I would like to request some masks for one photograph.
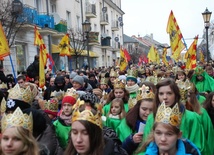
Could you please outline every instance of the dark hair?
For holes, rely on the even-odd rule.
[[[133,108],[128,111],[128,114],[127,112],[125,119],[126,117],[126,122],[128,126],[132,129],[133,132],[135,132],[136,123],[139,118],[139,109],[142,102],[145,101],[153,102],[153,99],[144,99],[137,101],[137,102]]]
[[[210,92],[207,96],[207,97],[203,104],[204,107],[208,112],[212,107],[213,109],[212,104],[212,99],[214,95],[214,92]]]
[[[86,129],[89,136],[90,149],[88,153],[88,154],[93,155],[98,155],[103,154],[104,144],[102,129],[96,125],[88,121],[82,120],[78,120]],[[64,155],[76,155],[77,153],[77,152],[73,144],[72,139],[72,135],[66,150],[65,151]],[[72,132],[72,129],[71,130]]]
[[[179,89],[177,85],[173,79],[171,78],[167,78],[165,79],[164,79],[158,82],[156,86],[155,102],[153,110],[155,111],[153,111],[154,113],[154,118],[155,118],[157,111],[159,105],[161,104],[159,98],[159,91],[160,87],[167,86],[169,86],[174,93],[175,95],[175,99],[174,104],[177,103],[179,104],[179,108],[180,106],[180,99],[181,97]]]
[[[115,92],[114,88],[109,94],[106,102],[107,104],[110,103],[114,98],[115,100],[114,90]],[[129,97],[129,92],[124,88],[125,89],[120,88],[124,91],[124,95],[123,99],[124,103],[128,103]]]
[[[23,75],[21,75],[17,77],[17,81],[21,80],[22,79],[24,81],[26,81],[26,77]]]
[[[186,81],[187,76],[185,72],[183,71],[179,71],[179,73],[176,73],[175,80],[178,80],[178,74],[181,73],[186,77],[182,80],[185,81]]]

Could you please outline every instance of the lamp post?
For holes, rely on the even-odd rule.
[[[202,14],[204,20],[204,24],[206,31],[206,46],[207,54],[206,52],[207,56],[207,63],[209,60],[209,54],[208,39],[208,31],[210,23],[210,19],[212,12],[210,12],[206,7],[206,9]]]
[[[23,11],[23,5],[21,1],[19,0],[15,0],[13,1],[12,2],[12,15],[15,16],[19,16]]]
[[[82,23],[84,33],[86,33],[86,37],[87,47],[87,54],[88,68],[90,72],[90,68],[89,55],[89,33],[91,30],[91,23],[88,21],[86,19],[84,23]]]

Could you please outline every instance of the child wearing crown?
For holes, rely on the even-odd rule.
[[[166,107],[170,107],[173,108],[178,102],[178,106],[180,110],[183,114],[181,121],[180,129],[182,132],[183,137],[191,140],[199,149],[202,153],[203,154],[207,154],[207,148],[205,140],[205,136],[204,134],[202,125],[199,119],[197,114],[186,109],[185,109],[184,105],[180,102],[181,97],[178,86],[174,80],[170,78],[166,78],[158,82],[156,86],[155,103],[153,114],[154,115],[150,114],[148,117],[146,125],[144,129],[144,134],[143,139],[146,141],[148,138],[149,133],[153,130],[152,129],[156,115],[157,115],[157,108],[164,102],[166,106]]]
[[[39,155],[39,149],[36,141],[32,134],[33,124],[32,114],[28,115],[27,114],[23,114],[20,108],[19,107],[12,113],[14,114],[4,114],[2,119],[1,122],[1,128],[2,132],[1,139],[1,145],[0,154],[3,155]]]
[[[128,102],[129,96],[129,92],[125,89],[125,85],[124,81],[117,79],[114,82],[114,89],[109,93],[106,103],[103,108],[103,115],[106,116],[109,114],[111,105],[111,101],[116,98],[121,98],[123,100],[124,104],[125,113],[126,111],[127,113],[129,109]]]
[[[199,155],[201,154],[197,147],[192,142],[187,139],[181,139],[182,135],[182,133],[179,127],[181,122],[182,117],[182,113],[179,108],[178,103],[172,108],[171,107],[167,107],[165,103],[163,102],[158,109],[156,114],[155,121],[152,131],[149,138],[143,145],[139,151],[145,151],[146,149],[146,155],[157,155],[161,154],[178,155],[190,155],[188,154],[195,155]]]
[[[112,101],[109,114],[108,114],[105,124],[106,126],[111,128],[115,130],[116,132],[116,129],[120,123],[123,118],[124,118],[126,113],[124,108],[124,104],[123,100],[119,98],[116,98],[113,100]]]
[[[148,115],[152,112],[154,104],[154,93],[150,90],[148,86],[143,85],[139,90],[137,94],[137,102],[132,109],[130,109],[125,118],[125,119],[122,120],[120,124],[116,129],[118,136],[122,143],[122,147],[129,153],[127,154],[132,154],[137,148],[140,143],[142,142],[142,138],[145,124],[146,124],[147,119]]]

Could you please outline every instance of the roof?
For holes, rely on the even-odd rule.
[[[137,41],[131,37],[127,36],[128,35],[123,34],[123,39],[124,43],[137,43],[139,41]]]

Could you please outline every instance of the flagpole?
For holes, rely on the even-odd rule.
[[[13,74],[15,81],[16,84],[17,82],[14,66],[12,60],[12,58],[10,54],[9,56],[12,68]]]

